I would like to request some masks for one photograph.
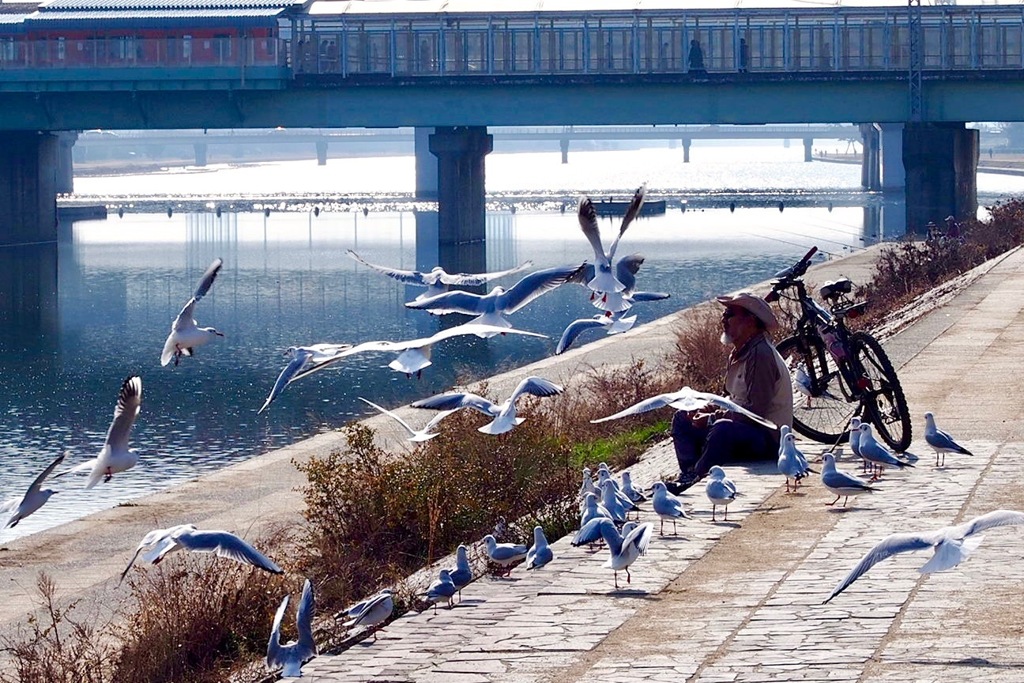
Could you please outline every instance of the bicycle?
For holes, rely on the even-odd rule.
[[[801,312],[795,327],[795,334],[779,342],[776,347],[790,369],[794,385],[794,431],[821,443],[839,444],[849,440],[848,426],[852,417],[858,417],[873,424],[879,437],[894,450],[901,452],[908,448],[912,439],[911,419],[902,387],[891,362],[878,341],[866,331],[849,331],[845,321],[861,315],[866,307],[866,302],[855,303],[851,296],[853,285],[846,277],[819,288],[819,294],[829,305],[827,309],[809,295],[802,279],[818,247],[814,247],[798,262],[775,275],[767,301],[771,303],[784,299],[798,303]]]

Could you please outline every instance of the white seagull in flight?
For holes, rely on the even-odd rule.
[[[296,614],[296,623],[298,639],[282,645],[280,641],[281,635],[281,624],[291,596],[285,595],[276,612],[267,648],[266,665],[268,672],[283,667],[282,678],[301,677],[301,666],[318,654],[312,631],[312,621],[315,601],[311,582],[307,578],[304,583],[301,597]]]
[[[13,497],[0,504],[0,529],[13,528],[23,519],[40,509],[56,491],[48,489],[41,489],[42,485],[55,469],[64,459],[65,455],[61,454],[54,459],[36,478],[21,498]]]
[[[841,593],[876,564],[895,554],[932,548],[934,555],[918,571],[923,574],[951,569],[966,559],[980,544],[983,538],[978,532],[995,527],[1024,524],[1024,513],[1010,510],[997,510],[977,517],[959,525],[946,527],[930,532],[893,534],[883,539],[863,557],[844,579],[840,581],[823,604],[827,603]]]
[[[691,411],[698,410],[712,405],[724,410],[742,415],[758,424],[773,429],[777,428],[774,423],[744,408],[724,397],[715,394],[696,391],[686,386],[677,391],[658,395],[639,402],[612,415],[592,420],[593,424],[651,411],[666,406],[670,406],[678,410]]]
[[[438,434],[432,430],[446,417],[457,411],[458,409],[439,411],[421,430],[415,430],[403,419],[399,415],[376,404],[362,397],[356,397],[365,403],[398,422],[410,435],[408,440],[414,442],[422,442],[436,437]]]
[[[480,286],[493,279],[520,272],[532,266],[532,261],[527,261],[513,268],[501,271],[475,274],[458,273],[449,275],[440,265],[427,272],[401,270],[378,265],[367,262],[353,250],[347,249],[346,254],[363,265],[405,284],[426,287],[427,291],[417,296],[413,301],[418,301],[442,294],[447,292],[451,286]]]
[[[114,474],[125,471],[135,466],[138,460],[138,451],[128,448],[129,435],[141,408],[142,388],[142,381],[140,376],[130,376],[124,380],[120,389],[113,419],[109,427],[104,444],[98,456],[61,473],[55,476],[62,476],[69,473],[82,474],[89,473],[85,488],[91,488],[101,481],[108,482]]]
[[[479,428],[479,432],[495,435],[509,431],[523,422],[525,418],[517,417],[515,404],[518,398],[524,394],[546,397],[562,393],[563,388],[541,377],[531,376],[522,380],[509,397],[501,405],[475,394],[466,392],[455,392],[438,395],[412,403],[411,407],[441,410],[449,410],[467,407],[494,418],[492,422]]]
[[[333,344],[321,343],[308,346],[291,346],[284,352],[290,359],[289,363],[283,368],[263,405],[256,413],[259,414],[266,410],[269,406],[293,379],[301,373],[309,374],[338,359],[343,351],[353,348],[351,344]]]
[[[669,293],[641,291],[636,290],[636,275],[646,258],[641,254],[633,253],[620,259],[615,265],[615,279],[625,287],[619,292],[592,291],[591,296],[592,304],[597,308],[604,310],[606,316],[615,313],[622,313],[631,308],[636,302],[654,301],[666,299],[670,297]],[[594,280],[598,272],[593,264],[587,263],[576,281],[589,289],[589,283]]]
[[[487,294],[481,295],[463,291],[452,291],[429,298],[406,303],[406,307],[428,311],[436,315],[459,313],[478,316],[469,322],[479,323],[501,328],[511,328],[511,324],[502,316],[514,313],[543,294],[571,280],[584,265],[575,266],[565,266],[538,270],[526,276],[506,291],[501,285],[496,287]],[[496,332],[484,336],[495,336]]]
[[[595,259],[593,267],[596,273],[586,284],[593,291],[603,293],[616,293],[624,291],[627,286],[612,274],[612,264],[619,241],[626,230],[639,214],[644,200],[645,186],[641,186],[635,193],[625,213],[618,234],[606,253],[603,246],[597,221],[596,211],[590,199],[585,196],[580,202],[578,208],[578,219],[581,229],[593,248]]]
[[[227,531],[213,530],[198,530],[193,524],[185,524],[163,529],[157,529],[147,533],[137,548],[131,560],[121,575],[122,581],[140,554],[143,553],[143,560],[155,565],[162,561],[166,555],[174,551],[185,550],[196,552],[208,552],[276,574],[284,573],[280,567],[241,538]]]
[[[223,260],[217,257],[202,276],[192,297],[185,305],[172,324],[171,331],[166,340],[161,356],[161,366],[167,366],[172,359],[177,367],[181,357],[193,355],[195,348],[206,344],[215,338],[225,336],[213,327],[198,327],[193,315],[195,306],[209,291],[223,264]]]

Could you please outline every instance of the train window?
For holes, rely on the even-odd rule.
[[[192,35],[184,35],[182,38],[182,60],[185,62],[190,62],[192,57]]]
[[[219,63],[225,63],[230,62],[232,55],[232,42],[230,36],[225,34],[216,34],[214,37],[214,44],[215,54]]]
[[[66,57],[66,42],[64,37],[59,37],[57,40],[57,61],[64,61]]]
[[[12,62],[16,60],[16,47],[14,38],[4,38],[0,43],[0,57],[3,61]]]

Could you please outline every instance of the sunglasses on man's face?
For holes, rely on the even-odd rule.
[[[728,319],[734,317],[738,315],[745,314],[745,311],[729,309],[722,313],[722,319]]]

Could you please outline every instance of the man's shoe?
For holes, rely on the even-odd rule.
[[[700,476],[693,472],[686,472],[680,474],[676,481],[669,481],[665,482],[667,490],[674,495],[679,495],[691,487],[700,480]]]

